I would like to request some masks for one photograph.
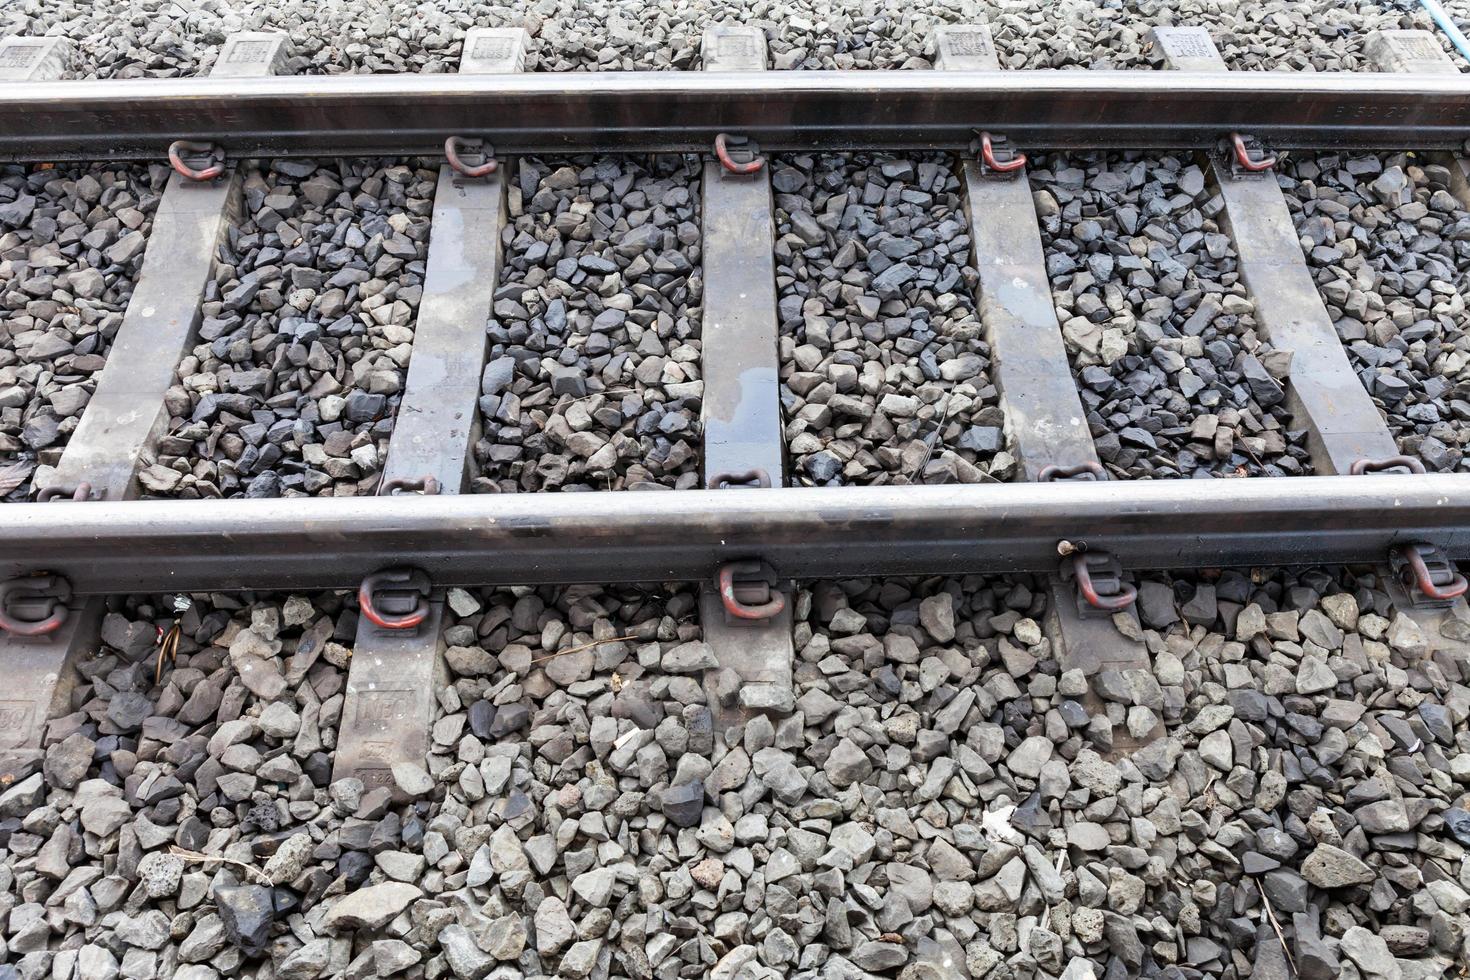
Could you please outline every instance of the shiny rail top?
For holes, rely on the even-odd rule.
[[[0,580],[37,571],[64,574],[78,593],[354,587],[370,572],[401,563],[407,555],[439,585],[641,582],[707,579],[724,562],[760,555],[785,578],[1054,570],[1067,547],[1109,551],[1129,569],[1381,561],[1394,544],[1434,542],[1452,559],[1470,558],[1470,473],[1213,480],[768,489],[188,501],[62,502],[0,505]]]
[[[0,89],[0,160],[44,160],[160,158],[170,142],[182,138],[219,141],[231,157],[440,153],[446,136],[468,134],[488,138],[501,153],[592,151],[704,151],[722,129],[752,136],[766,148],[966,148],[978,128],[999,132],[1027,148],[1207,148],[1232,131],[1248,132],[1276,149],[1323,146],[1438,149],[1458,147],[1470,136],[1470,77],[1451,75],[1260,72],[1036,71],[868,71],[540,73],[493,75],[367,75],[19,82]]]

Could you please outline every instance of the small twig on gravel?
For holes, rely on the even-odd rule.
[[[542,657],[533,659],[530,663],[533,665],[547,661],[560,656],[581,652],[606,644],[628,640],[637,640],[637,635],[629,635],[609,637],[578,646],[560,650]]]
[[[926,453],[915,473],[910,474],[911,480],[921,476],[924,469],[932,457],[935,447],[942,439],[943,427],[947,419],[951,401],[946,397],[943,413],[934,431],[934,441],[928,444]]]
[[[1056,870],[1059,876],[1067,861],[1068,852],[1064,849],[1058,852],[1056,863]],[[1040,925],[1041,929],[1048,929],[1051,909],[1049,906],[1044,910]]]
[[[632,388],[612,388],[601,391],[588,393],[586,395],[574,398],[568,404],[574,404],[600,396],[605,396],[629,394],[633,394],[637,391]]]
[[[166,659],[172,664],[176,664],[178,649],[181,638],[181,625],[176,620],[168,631],[160,635],[158,643],[158,653],[155,671],[155,685],[161,684]]]
[[[1293,975],[1298,975],[1290,948],[1284,937],[1283,931],[1275,914],[1269,899],[1260,883],[1259,879],[1251,877],[1262,899],[1265,913],[1281,945],[1289,967]]]
[[[238,860],[216,855],[210,855],[185,849],[175,845],[170,847],[170,852],[187,860],[197,861],[207,863],[224,863],[238,867],[251,874],[257,876],[261,884],[268,886],[272,884],[269,878],[261,871],[253,866]]]

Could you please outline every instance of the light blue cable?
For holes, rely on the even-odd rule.
[[[1470,41],[1454,22],[1449,15],[1437,0],[1418,0],[1436,24],[1450,40],[1462,57],[1470,62]]]

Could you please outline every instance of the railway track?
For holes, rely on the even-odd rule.
[[[0,158],[63,172],[22,169],[0,211],[0,263],[47,262],[76,306],[64,365],[6,379],[13,503],[0,508],[5,818],[22,864],[55,843],[78,796],[78,849],[118,831],[102,811],[151,798],[140,787],[207,748],[207,800],[252,820],[165,834],[126,910],[206,886],[217,911],[171,927],[182,941],[214,928],[231,941],[189,963],[224,973],[267,947],[272,922],[300,919],[270,950],[278,976],[364,975],[368,962],[429,975],[820,975],[986,976],[1004,958],[1046,975],[1178,974],[1431,976],[1465,963],[1464,793],[1470,612],[1458,563],[1470,559],[1470,332],[1454,279],[1466,262],[1470,90],[1423,32],[1377,32],[1364,46],[1381,75],[1230,74],[1202,29],[1155,29],[1166,72],[1003,72],[986,28],[941,28],[934,72],[774,72],[758,28],[710,28],[699,73],[530,75],[523,30],[472,30],[457,75],[285,77],[279,36],[231,35],[206,79],[56,82],[66,41],[19,37],[0,46]],[[598,918],[636,911],[635,837],[668,831],[701,860],[680,887],[711,897],[620,937]],[[56,892],[39,884],[9,911],[22,976],[56,960],[35,930]],[[322,838],[369,833],[394,806],[393,858],[345,869]],[[33,364],[52,302],[18,288],[12,363]],[[618,787],[640,787],[617,823],[530,819]],[[1122,802],[1135,825],[1113,832],[1122,781],[1168,787],[1201,821],[1182,829],[1178,808]],[[1190,909],[1145,949],[1144,886],[1187,894]],[[31,213],[77,211],[88,217],[51,235],[91,257],[84,271],[37,244]],[[755,880],[731,854],[765,854],[760,934],[725,924]],[[1167,857],[1194,873],[1212,859],[1237,865],[1218,892],[1170,875]],[[179,699],[252,698],[152,721],[158,687]],[[783,860],[824,894],[820,922],[797,911]],[[253,797],[255,766],[306,796],[278,809]],[[873,800],[862,788],[917,794],[920,828]],[[180,870],[193,859],[265,867],[203,882]],[[352,589],[314,610],[259,595]],[[1398,152],[1372,171],[1356,199],[1352,153]],[[1379,280],[1334,276],[1342,255],[1363,256]],[[1336,231],[1379,205],[1378,239]],[[914,576],[915,586],[840,587],[863,576]],[[1351,740],[1381,747],[1327,778]],[[530,586],[564,586],[565,623]],[[91,723],[77,684],[112,693]],[[1218,797],[1256,800],[1248,816],[1223,818]],[[107,161],[108,178],[73,176],[69,161]],[[1273,796],[1247,758],[1298,788]],[[190,689],[164,680],[182,642]],[[22,404],[74,404],[74,424]],[[1155,168],[1121,150],[1171,151]],[[333,733],[306,745],[303,717]],[[399,915],[427,894],[436,912]]]

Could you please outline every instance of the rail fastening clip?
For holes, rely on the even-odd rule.
[[[444,153],[449,166],[462,176],[469,178],[480,178],[496,173],[499,165],[493,146],[482,139],[473,139],[452,135],[445,140]]]
[[[757,143],[748,137],[723,133],[715,135],[713,147],[715,155],[722,166],[728,173],[739,176],[752,175],[759,172],[765,165],[765,158],[760,155]]]
[[[70,488],[61,485],[47,487],[38,491],[36,496],[37,502],[68,501],[86,501],[92,499],[93,489],[92,485],[88,482],[83,481]]]
[[[67,604],[72,594],[70,583],[61,576],[47,573],[16,578],[0,583],[0,629],[17,636],[36,637],[54,633],[65,621],[69,613]]]
[[[1060,568],[1062,579],[1076,582],[1078,614],[1084,618],[1101,618],[1134,605],[1137,595],[1136,587],[1122,580],[1123,569],[1117,559],[1107,551],[1077,552],[1064,559]]]
[[[1446,608],[1470,589],[1470,582],[1460,573],[1439,548],[1428,543],[1414,543],[1396,547],[1390,551],[1390,567],[1408,594],[1411,604],[1419,608]]]
[[[169,146],[167,153],[170,164],[181,177],[194,182],[208,182],[224,173],[225,154],[222,147],[212,142],[177,140]]]
[[[776,586],[776,572],[765,562],[758,559],[747,559],[729,562],[721,566],[717,574],[717,589],[727,616],[737,620],[767,620],[781,613],[785,607],[785,597]]]
[[[432,586],[426,571],[411,567],[398,567],[384,570],[368,575],[359,587],[358,596],[360,610],[374,625],[387,630],[414,630],[426,620],[430,610],[429,602]]]
[[[1101,463],[1094,461],[1087,461],[1076,465],[1066,466],[1050,464],[1042,468],[1038,474],[1037,482],[1054,482],[1062,480],[1104,481],[1108,478]]]
[[[379,486],[377,496],[392,496],[402,494],[409,494],[436,495],[440,493],[440,483],[435,477],[427,475],[416,479],[412,479],[399,477],[383,481]]]
[[[1232,132],[1224,149],[1228,152],[1231,174],[1236,177],[1258,175],[1269,172],[1277,162],[1277,157],[1266,153],[1265,147],[1254,137],[1236,132]]]
[[[1014,176],[1026,166],[1028,156],[1015,150],[1004,135],[991,133],[987,131],[978,131],[977,138],[970,143],[971,152],[978,157],[982,174],[1005,177]]]
[[[709,489],[750,488],[771,488],[771,483],[769,475],[764,469],[756,468],[747,471],[737,472],[723,472],[713,475],[708,481]]]
[[[1349,474],[1355,476],[1372,474],[1397,469],[1404,469],[1414,474],[1424,474],[1428,471],[1421,460],[1405,455],[1396,455],[1380,459],[1360,458],[1353,461],[1349,468]]]

